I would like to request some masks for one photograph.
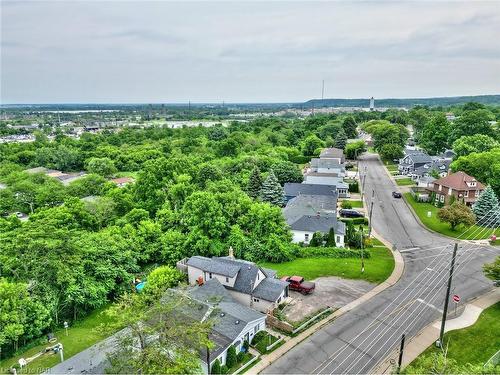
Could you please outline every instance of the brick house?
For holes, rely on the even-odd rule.
[[[448,204],[452,196],[458,201],[462,201],[469,206],[473,205],[476,201],[478,197],[485,188],[483,184],[476,180],[474,177],[470,176],[463,172],[459,171],[442,178],[438,179],[433,182],[433,186],[430,190],[436,194],[436,203],[440,202],[441,203]]]

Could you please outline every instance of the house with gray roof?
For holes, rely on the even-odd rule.
[[[244,305],[262,312],[267,312],[271,310],[288,297],[288,283],[277,279],[275,271],[261,267],[252,262],[236,259],[230,253],[230,256],[224,257],[215,257],[209,258],[201,256],[194,256],[188,259],[185,263],[187,267],[187,272],[190,285],[200,285],[212,279],[217,279],[229,292],[235,300]]]
[[[226,364],[227,351],[230,346],[234,346],[237,352],[244,350],[243,347],[245,340],[250,343],[256,333],[266,328],[266,315],[259,312],[238,302],[217,278],[212,278],[200,285],[192,286],[187,292],[188,296],[199,305],[200,309],[193,309],[199,316],[200,320],[209,319],[213,322],[212,330],[208,338],[214,343],[214,347],[209,352],[208,360],[206,353],[201,353],[202,367],[206,373],[208,361],[211,368],[214,362],[218,359],[222,365]]]
[[[399,160],[398,170],[400,174],[405,175],[409,175],[413,172],[418,168],[430,163],[433,161],[432,157],[428,155],[428,154],[421,150],[413,149],[404,149],[405,156]]]
[[[303,215],[289,225],[293,235],[293,243],[301,243],[308,244],[312,238],[313,234],[317,232],[324,234],[326,234],[333,228],[335,235],[336,247],[345,247],[345,238],[346,228],[345,223],[338,221],[336,215],[325,215],[318,214],[314,215]]]
[[[344,153],[342,149],[331,147],[333,148],[326,148],[321,151],[320,156],[321,159],[328,159],[335,160],[339,163],[344,163],[345,161]]]
[[[337,210],[337,196],[307,195],[299,195],[299,196],[292,198],[282,210],[285,219],[289,225],[305,215],[314,215],[318,214],[325,215],[336,216]]]
[[[303,183],[284,183],[284,189],[285,197],[287,202],[291,199],[297,196],[302,195],[325,196],[331,197],[337,199],[338,195],[337,191],[336,186],[332,185],[322,185]]]
[[[349,197],[349,185],[343,181],[343,177],[338,175],[334,173],[325,173],[309,172],[304,175],[304,183],[308,184],[321,185],[331,185],[335,186],[337,192],[339,197],[345,198]]]
[[[310,168],[309,166],[308,172],[324,173],[335,173],[339,176],[344,177],[346,172],[344,163],[340,163],[335,159],[330,159],[312,158],[310,164]]]

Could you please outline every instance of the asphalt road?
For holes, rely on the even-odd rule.
[[[372,220],[375,231],[394,245],[402,254],[405,261],[405,270],[399,282],[358,307],[343,315],[311,336],[263,371],[272,374],[302,374],[306,373],[339,374],[356,374],[369,373],[372,368],[398,346],[403,332],[408,337],[415,335],[418,331],[441,316],[454,241],[436,234],[427,230],[420,225],[402,199],[394,199],[391,194],[397,188],[387,174],[375,154],[366,154],[360,162],[360,172],[366,169],[365,192],[365,201],[369,207],[373,195],[374,206]],[[491,262],[500,251],[491,247],[480,247],[467,242],[460,242],[457,255],[452,287],[452,294],[458,294],[461,298],[461,304],[492,289],[492,282],[484,277],[481,266],[487,262]],[[450,302],[450,315],[454,312]]]

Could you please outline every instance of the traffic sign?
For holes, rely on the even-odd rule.
[[[455,294],[454,296],[453,294],[453,301],[456,303],[460,302],[460,296]]]

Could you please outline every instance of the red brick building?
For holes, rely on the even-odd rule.
[[[436,195],[436,204],[437,202],[448,204],[452,195],[457,201],[461,201],[470,206],[474,204],[481,192],[485,189],[484,185],[471,176],[470,176],[463,172],[460,171],[434,181],[432,190]]]

